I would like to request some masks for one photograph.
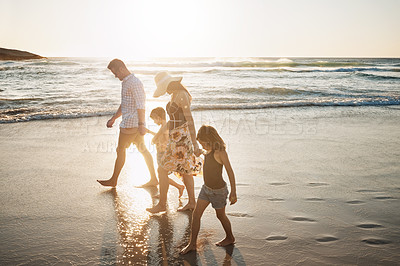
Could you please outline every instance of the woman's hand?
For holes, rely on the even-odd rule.
[[[201,149],[199,147],[197,142],[195,142],[194,147],[194,153],[196,157],[199,157],[202,153]]]

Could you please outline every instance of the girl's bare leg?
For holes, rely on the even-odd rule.
[[[204,212],[204,211],[209,204],[211,202],[200,199],[199,199],[193,212],[192,217],[190,240],[187,246],[180,251],[180,254],[185,254],[189,252],[189,251],[196,250],[196,244],[198,235],[200,228],[200,224],[201,218]]]
[[[216,243],[217,246],[225,246],[236,243],[235,242],[235,239],[232,232],[231,225],[231,224],[227,216],[226,217],[225,206],[224,208],[218,209],[216,209],[216,213],[217,217],[220,221],[223,227],[226,234],[226,238]]]

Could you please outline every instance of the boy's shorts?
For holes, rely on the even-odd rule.
[[[212,189],[208,187],[205,185],[203,185],[200,192],[198,196],[198,199],[203,199],[201,200],[209,201],[214,209],[220,209],[226,206],[227,202],[227,198],[229,193],[226,183],[224,187],[219,189]]]
[[[157,163],[160,167],[161,161],[161,159],[165,153],[165,151],[157,151]]]

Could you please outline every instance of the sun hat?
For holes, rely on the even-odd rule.
[[[181,82],[180,81],[184,78],[182,77],[173,77],[167,72],[161,72],[157,73],[154,79],[157,87],[153,95],[153,97],[157,97],[161,96],[165,94],[168,86],[170,82],[175,81]]]

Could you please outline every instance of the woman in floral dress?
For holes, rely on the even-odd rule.
[[[169,186],[168,181],[168,172],[174,172],[182,176],[188,193],[189,200],[187,204],[178,210],[183,211],[194,209],[196,203],[194,192],[194,184],[193,175],[199,173],[201,169],[202,163],[200,156],[201,152],[196,139],[196,132],[190,108],[192,98],[189,92],[181,83],[182,77],[172,77],[166,72],[161,72],[156,75],[155,80],[157,87],[153,97],[158,97],[167,93],[171,95],[171,100],[165,107],[170,119],[166,125],[160,129],[155,138],[159,137],[157,135],[169,130],[169,139],[165,153],[161,159],[161,163],[158,169],[160,192],[160,199],[158,204],[151,208],[146,209],[150,212],[155,213],[162,212],[166,210],[167,195]]]

